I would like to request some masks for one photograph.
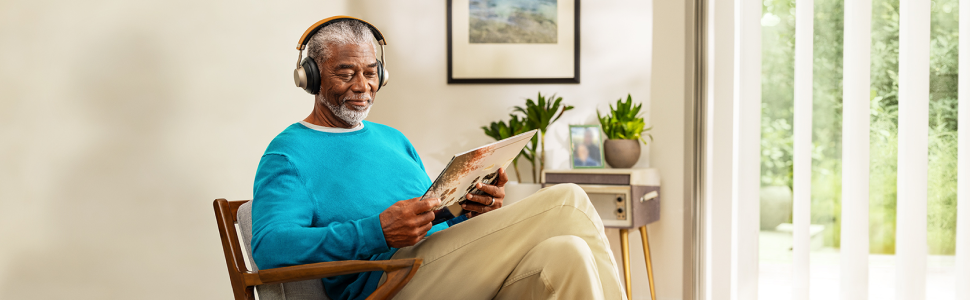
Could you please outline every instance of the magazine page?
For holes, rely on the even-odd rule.
[[[433,210],[437,210],[465,200],[466,193],[479,193],[475,187],[477,183],[490,184],[497,179],[499,168],[506,168],[519,153],[531,140],[538,130],[534,130],[455,155],[445,168],[422,198],[437,197],[442,200],[441,204]]]

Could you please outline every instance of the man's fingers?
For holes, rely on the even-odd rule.
[[[491,204],[493,198],[489,195],[466,194],[466,199],[470,201],[478,203],[478,204],[487,205]]]
[[[435,197],[436,198],[427,198],[423,200],[415,201],[411,206],[412,209],[415,214],[419,214],[430,211],[434,208],[441,204],[441,200]]]
[[[435,214],[432,212],[427,212],[422,214],[418,214],[419,222],[423,224],[424,223],[425,223],[429,224],[433,222],[435,218]]]
[[[478,189],[484,192],[489,195],[486,197],[490,197],[503,198],[504,196],[504,191],[500,188],[496,186],[479,183],[478,183],[476,187]],[[488,204],[488,202],[484,202],[483,204]]]
[[[428,222],[420,228],[420,237],[422,237],[422,238],[427,235],[427,232],[431,230],[433,226],[430,221]]]
[[[463,209],[471,212],[480,213],[484,213],[488,211],[489,207],[485,205],[472,202],[465,202],[462,206]]]
[[[504,187],[505,185],[509,180],[504,168],[500,168],[499,170],[498,179],[496,183],[495,182],[495,186],[500,187]]]
[[[380,214],[381,225],[387,244],[392,247],[399,248],[413,245],[425,237],[432,227],[432,224],[435,218],[435,214],[432,209],[441,203],[440,199],[433,197],[422,199],[420,197],[399,201]]]

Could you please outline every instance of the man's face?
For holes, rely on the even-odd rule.
[[[351,125],[356,125],[367,115],[375,97],[379,82],[377,70],[377,61],[373,46],[365,44],[347,44],[337,45],[330,45],[331,53],[330,58],[321,65],[321,91],[317,101],[324,101],[325,106],[329,108],[334,115]]]

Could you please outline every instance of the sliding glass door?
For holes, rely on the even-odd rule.
[[[970,3],[966,0],[739,0],[708,2],[708,57],[706,167],[706,258],[704,299],[784,299],[970,299],[970,181],[957,175],[970,173],[970,141],[958,134],[958,120],[968,122],[968,104],[961,113],[959,103],[969,100],[970,86],[960,95],[958,87],[970,85],[970,78],[959,79],[959,71],[970,68],[970,47],[959,40],[960,26],[970,31]],[[752,164],[759,166],[760,175],[753,180],[745,174]],[[752,251],[757,256],[757,269],[747,266]],[[754,199],[748,191],[754,183],[759,188]],[[753,147],[748,141],[754,135],[761,141]],[[761,115],[752,124],[750,117],[756,112]],[[751,216],[757,216],[756,226],[750,226]],[[752,83],[761,89],[751,93]]]

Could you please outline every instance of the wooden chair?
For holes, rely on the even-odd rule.
[[[237,223],[237,211],[240,206],[249,201],[229,201],[220,198],[215,200],[213,204],[217,223],[225,255],[227,267],[234,296],[236,300],[255,300],[254,287],[258,285],[292,282],[380,270],[386,272],[386,281],[377,288],[367,299],[389,299],[398,293],[411,279],[422,263],[422,259],[400,259],[381,261],[344,261],[326,262],[253,271],[247,269],[243,256],[242,247],[237,235],[235,224]]]

